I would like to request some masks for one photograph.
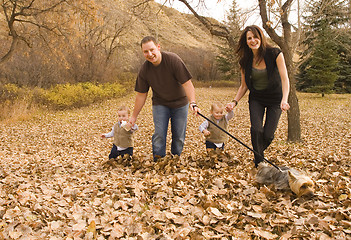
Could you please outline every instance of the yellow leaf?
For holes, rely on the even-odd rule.
[[[96,239],[97,238],[96,225],[95,221],[93,220],[92,220],[89,225],[87,229],[87,233],[91,232],[92,234],[93,232],[93,239]]]
[[[340,196],[339,194],[338,200],[341,201],[345,200],[349,197],[348,196],[347,194],[341,194]]]

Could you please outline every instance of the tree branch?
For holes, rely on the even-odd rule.
[[[263,27],[273,41],[275,42],[281,47],[283,46],[283,42],[282,38],[278,35],[272,27],[272,23],[268,17],[267,12],[267,1],[265,0],[259,0],[260,13],[262,20]]]
[[[199,15],[186,0],[177,0],[183,3],[193,14],[210,32],[212,35],[224,38],[227,40],[230,46],[235,46],[236,43],[235,42],[233,38],[230,34],[230,31],[224,25],[214,24],[211,21],[204,17]]]
[[[21,23],[34,25],[40,29],[42,28],[53,32],[56,27],[50,27],[47,25],[27,19],[29,17],[33,17],[52,11],[60,5],[68,0],[61,0],[54,2],[51,6],[41,9],[32,8],[36,0],[32,0],[25,4],[21,5],[18,3],[26,3],[23,1],[9,0],[11,1],[2,1],[1,5],[8,27],[9,35],[12,39],[10,47],[8,51],[5,55],[0,58],[0,64],[4,62],[10,58],[18,45],[19,41],[24,41],[30,48],[30,44],[29,40],[24,37],[19,35],[15,27],[15,22],[21,22]]]

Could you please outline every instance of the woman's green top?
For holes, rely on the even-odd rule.
[[[268,79],[267,69],[260,69],[252,68],[252,82],[254,89],[259,90],[263,90],[267,88],[268,84],[269,84]]]

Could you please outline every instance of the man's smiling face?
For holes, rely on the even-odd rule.
[[[154,65],[156,66],[160,64],[162,56],[160,50],[160,46],[158,43],[157,45],[152,41],[148,41],[150,42],[143,43],[142,46],[142,51],[146,60],[150,62]]]

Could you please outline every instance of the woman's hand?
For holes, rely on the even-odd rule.
[[[281,105],[280,106],[282,111],[286,111],[290,109],[290,107],[289,103],[285,102],[281,102]]]
[[[236,108],[237,102],[231,102],[227,104],[225,109],[226,109],[227,112],[229,112],[233,110],[234,108],[235,106]]]

